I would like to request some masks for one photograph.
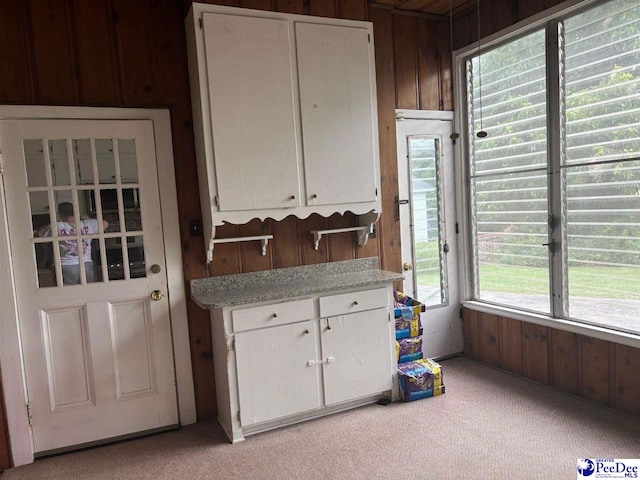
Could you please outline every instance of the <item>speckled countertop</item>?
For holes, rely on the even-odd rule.
[[[211,309],[251,304],[326,292],[336,292],[345,289],[379,285],[402,280],[403,274],[378,269],[378,259],[374,257],[345,261],[324,263],[313,265],[269,270],[265,271],[221,276],[191,280],[191,297],[202,309]]]

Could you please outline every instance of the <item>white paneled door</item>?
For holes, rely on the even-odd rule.
[[[165,260],[152,121],[130,121],[24,120],[0,122],[0,131],[8,220],[34,444],[36,455],[116,437],[176,425],[178,420]]]

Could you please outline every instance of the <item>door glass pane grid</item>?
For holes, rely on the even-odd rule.
[[[414,291],[421,302],[428,306],[447,304],[446,277],[446,261],[443,250],[444,240],[443,210],[440,171],[440,152],[438,139],[426,136],[408,136],[408,143],[411,202],[411,225],[414,266],[413,273]]]
[[[131,278],[130,267],[136,269],[135,278],[146,276],[142,243],[142,228],[135,142],[131,140],[113,139],[28,139],[23,142],[28,183],[27,189],[31,207],[35,259],[38,270],[38,285],[42,287],[70,285]],[[118,148],[122,144],[126,150],[128,182],[123,192],[120,172]],[[63,216],[81,219],[79,231],[75,229],[76,221],[64,222]],[[135,265],[130,265],[129,254],[134,257]],[[114,212],[106,219],[105,210]],[[102,224],[105,219],[109,224],[106,230]],[[102,157],[98,158],[98,143]],[[109,230],[116,230],[116,234],[108,234]],[[46,260],[47,251],[51,259]],[[42,268],[51,270],[48,274]]]

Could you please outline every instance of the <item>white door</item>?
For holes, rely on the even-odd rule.
[[[235,338],[241,425],[247,426],[319,408],[321,407],[319,369],[315,361],[318,357],[317,348],[317,321],[310,321],[236,334]]]
[[[287,20],[205,13],[203,20],[215,166],[220,211],[293,207],[300,206],[297,129],[292,60],[293,48]]]
[[[422,316],[423,332],[423,353],[429,357],[440,357],[462,351],[462,337],[459,316],[459,303],[457,257],[453,152],[451,138],[451,120],[424,120],[400,118],[397,122],[399,205],[403,267],[406,271],[404,286],[405,293],[427,305],[427,312]]]
[[[325,205],[375,201],[376,197],[375,166],[378,147],[373,118],[376,114],[372,101],[375,80],[371,63],[373,59],[368,30],[360,28],[314,24],[297,22],[295,26],[297,49],[306,188],[308,202],[312,205]]]
[[[178,424],[176,392],[171,338],[165,260],[152,121],[31,120],[0,122],[0,141],[3,157],[6,201],[28,394],[33,422],[32,429],[36,455],[111,438]]]
[[[324,382],[325,404],[330,405],[392,390],[392,376],[389,325],[389,311],[385,309],[376,310],[326,318],[320,320]]]

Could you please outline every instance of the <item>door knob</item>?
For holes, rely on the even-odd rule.
[[[405,271],[412,270],[413,268],[413,267],[410,263],[406,262],[403,264],[403,268]]]
[[[158,301],[164,298],[164,294],[159,290],[154,290],[151,294],[151,299],[155,300],[153,301]]]
[[[155,274],[160,273],[161,269],[160,265],[156,264],[155,264],[150,267],[151,272]]]

